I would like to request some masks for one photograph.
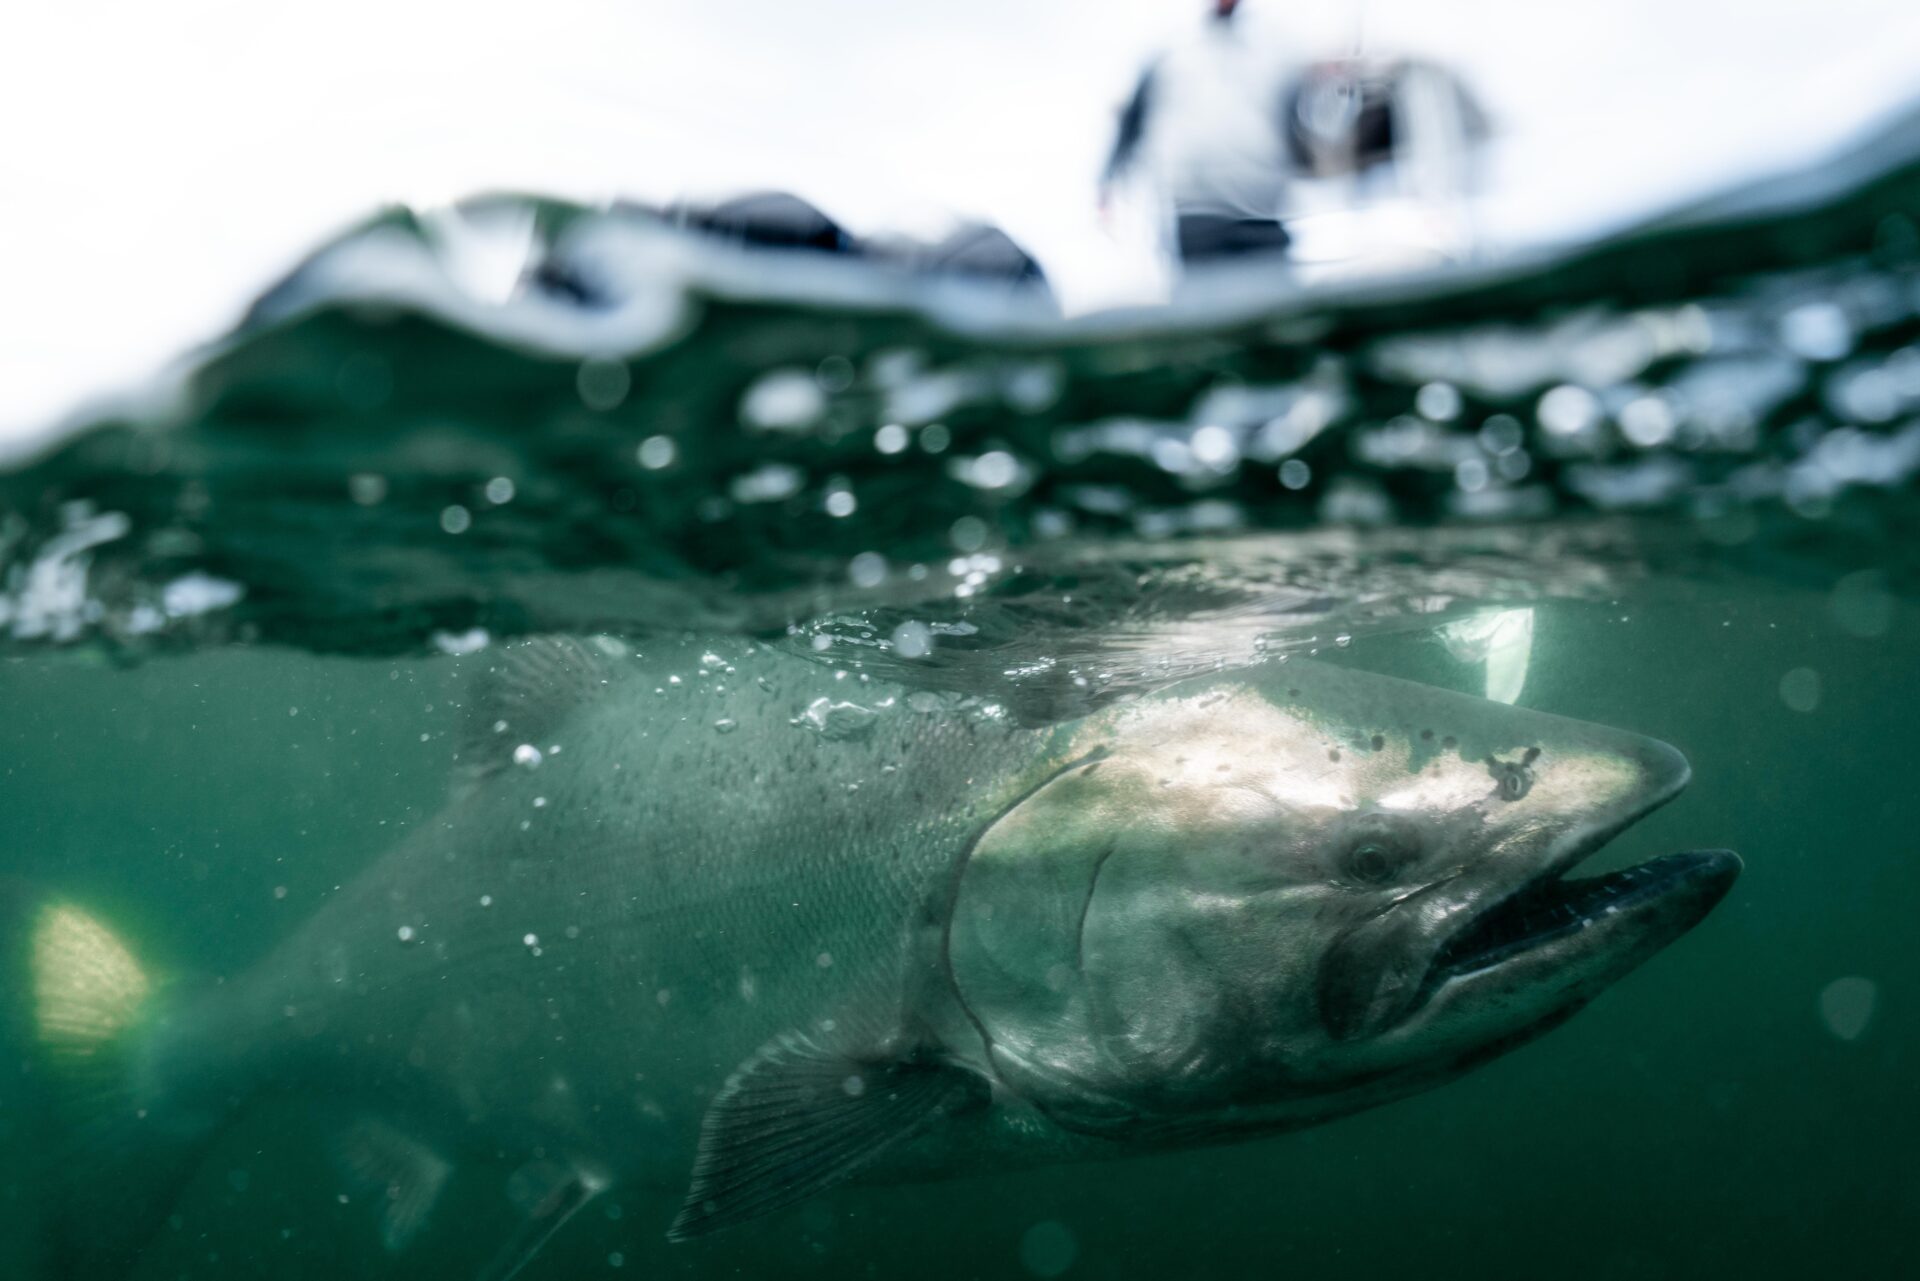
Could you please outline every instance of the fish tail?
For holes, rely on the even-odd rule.
[[[0,883],[0,1150],[23,1154],[27,1167],[9,1189],[12,1203],[1,1209],[0,1275],[40,1281],[124,1273],[168,1212],[181,1185],[190,1177],[218,1129],[217,1124],[164,1114],[146,1074],[147,1045],[162,1012],[161,986],[119,935],[90,911],[69,900],[14,882]]]

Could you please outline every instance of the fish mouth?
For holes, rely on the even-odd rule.
[[[1507,1044],[1566,1015],[1697,924],[1725,895],[1742,867],[1737,855],[1725,850],[1696,850],[1661,857],[1613,872],[1578,878],[1567,875],[1631,825],[1681,792],[1690,774],[1680,753],[1652,740],[1636,740],[1618,753],[1637,764],[1638,783],[1532,858],[1496,857],[1483,869],[1434,882],[1363,921],[1331,951],[1320,977],[1320,1018],[1335,1041],[1349,1043],[1377,1037],[1402,1047],[1437,1037],[1457,1044]]]
[[[1450,982],[1501,968],[1547,950],[1569,951],[1567,944],[1603,925],[1610,940],[1626,933],[1639,936],[1656,950],[1703,918],[1730,888],[1742,868],[1740,857],[1728,850],[1695,850],[1663,856],[1638,865],[1590,877],[1572,878],[1556,872],[1535,880],[1486,909],[1444,943],[1429,968],[1425,985],[1429,994]],[[1657,939],[1644,938],[1650,929]]]

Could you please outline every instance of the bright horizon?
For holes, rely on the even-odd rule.
[[[1067,305],[1076,311],[1140,296],[1151,269],[1095,220],[1091,190],[1119,105],[1154,47],[1199,22],[1208,5],[1177,0],[984,0],[904,6],[869,0],[701,5],[688,0],[551,0],[534,10],[363,0],[269,6],[215,0],[148,6],[84,0],[0,20],[0,110],[14,124],[1,168],[0,439],[36,433],[90,397],[128,389],[232,324],[251,297],[313,246],[384,203],[429,206],[481,190],[526,190],[588,202],[782,188],[805,194],[855,230],[933,231],[953,216],[995,220],[1040,257]],[[1489,106],[1497,127],[1482,225],[1494,245],[1576,237],[1837,146],[1909,95],[1920,60],[1920,10],[1877,0],[1747,6],[1590,0],[1553,5],[1494,0],[1450,6],[1377,0],[1364,11],[1367,49],[1434,56],[1463,73]],[[1359,23],[1353,5],[1309,9],[1247,1],[1246,10],[1311,54],[1345,51]]]

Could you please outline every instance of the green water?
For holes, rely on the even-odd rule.
[[[1912,769],[1920,615],[1903,603],[1884,620],[1835,611],[1832,593],[1752,584],[1686,587],[1689,603],[1627,598],[1542,611],[1522,705],[1631,728],[1680,745],[1696,770],[1691,789],[1600,855],[1622,863],[1693,845],[1728,845],[1749,863],[1731,898],[1702,926],[1546,1039],[1438,1091],[1307,1132],[1237,1147],[902,1188],[841,1190],[802,1210],[686,1246],[661,1239],[675,1199],[621,1189],[570,1226],[529,1269],[529,1277],[633,1274],[990,1277],[1042,1274],[1070,1255],[1071,1276],[1238,1275],[1532,1277],[1897,1275],[1914,1257],[1907,1221],[1920,1203],[1912,1065],[1919,1048],[1910,914],[1920,891]],[[165,971],[203,980],[239,971],[438,802],[445,785],[452,660],[340,660],[243,649],[154,661],[128,672],[31,659],[0,668],[0,840],[9,872],[58,886],[114,921]],[[135,1274],[141,1277],[465,1276],[489,1259],[503,1208],[497,1170],[463,1174],[427,1237],[402,1257],[382,1254],[366,1206],[336,1201],[341,1178],[319,1155],[297,1097],[250,1114],[218,1144]],[[1479,672],[1419,633],[1355,642],[1342,661],[1472,688]],[[1822,1012],[1822,991],[1848,977],[1875,985],[1864,1028]],[[1783,701],[1781,680],[1798,668],[1818,673],[1818,703],[1803,712]],[[8,1179],[34,1179],[17,1153]]]
[[[526,292],[485,310],[436,277],[432,239],[402,213],[344,234],[157,393],[80,423],[35,455],[0,459],[0,906],[54,892],[100,919],[172,991],[206,990],[241,975],[446,799],[469,654],[539,633],[746,638],[861,680],[899,681],[948,716],[1051,724],[1199,673],[1305,655],[1479,694],[1492,676],[1449,626],[1495,611],[1532,611],[1520,705],[1666,739],[1692,761],[1692,786],[1597,856],[1612,867],[1691,847],[1739,850],[1747,871],[1708,920],[1545,1039],[1432,1092],[1286,1137],[1145,1158],[832,1191],[801,1208],[682,1246],[663,1239],[681,1192],[618,1186],[566,1225],[524,1271],[529,1280],[603,1276],[1683,1278],[1907,1275],[1920,1190],[1913,910],[1920,897],[1913,735],[1920,716],[1915,479],[1920,469],[1920,129],[1912,115],[1834,164],[1567,252],[1436,277],[1305,293],[1251,273],[1158,312],[1064,322],[1030,300],[945,294],[859,266],[747,259],[673,243],[613,212],[533,202],[549,266],[613,265],[599,312]],[[156,1205],[134,1186],[161,1173],[122,1138],[68,1123],[16,1042],[34,993],[13,937],[0,957],[0,1277],[66,1281],[43,1246],[63,1207],[83,1205],[82,1238],[157,1220],[117,1278],[481,1277],[518,1220],[504,1190],[521,1156],[462,1163],[421,1239],[396,1254],[380,1244],[377,1206],[326,1154],[341,1118],[320,1091],[250,1100]]]

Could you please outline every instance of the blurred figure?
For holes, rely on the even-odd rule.
[[[1181,262],[1285,250],[1289,238],[1279,218],[1290,167],[1278,124],[1283,88],[1298,64],[1284,57],[1276,41],[1260,39],[1239,16],[1239,0],[1215,0],[1209,20],[1192,38],[1164,51],[1146,67],[1124,109],[1101,181],[1101,207],[1109,208],[1121,183],[1136,176],[1144,179]]]
[[[1485,114],[1460,79],[1429,61],[1351,57],[1310,62],[1279,33],[1248,26],[1240,0],[1215,0],[1208,20],[1192,39],[1163,53],[1145,69],[1120,117],[1099,189],[1103,214],[1125,182],[1146,186],[1163,241],[1182,265],[1260,254],[1300,256],[1298,218],[1314,214],[1318,259],[1358,253],[1352,216],[1330,237],[1324,215],[1372,206],[1408,250],[1453,257],[1472,239],[1456,207],[1471,185],[1471,153],[1488,132]]]

